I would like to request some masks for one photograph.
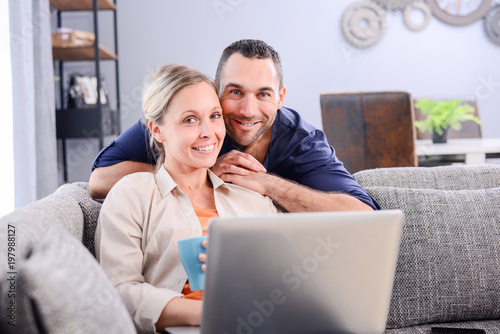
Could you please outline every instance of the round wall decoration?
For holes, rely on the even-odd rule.
[[[430,7],[423,2],[412,2],[405,7],[404,12],[404,21],[407,27],[412,30],[417,31],[423,30],[429,23],[432,16],[431,12]],[[411,16],[414,11],[421,11],[424,16],[424,20],[420,23],[415,23],[411,21]]]
[[[426,0],[427,3],[436,17],[442,21],[449,24],[461,26],[470,24],[482,18],[491,6],[492,0]]]
[[[345,11],[342,17],[342,30],[348,42],[359,48],[363,48],[371,46],[378,42],[384,34],[386,28],[385,13],[383,9],[374,2],[359,2],[348,7]]]
[[[484,27],[488,37],[493,43],[500,45],[500,4],[494,7],[489,11],[485,17],[484,22]]]
[[[383,9],[390,11],[397,11],[402,10],[409,4],[416,0],[375,0],[377,3],[383,7]]]
[[[406,26],[413,31],[420,31],[426,28],[433,16],[445,23],[457,26],[462,26],[470,24],[484,18],[484,28],[488,38],[494,43],[500,46],[500,0],[370,0],[365,0],[353,4],[346,8],[342,16],[341,27],[344,36],[348,43],[358,48],[366,48],[374,45],[384,36],[386,28],[386,11],[403,11],[403,18]],[[420,11],[423,15],[423,20],[415,20],[415,11]]]

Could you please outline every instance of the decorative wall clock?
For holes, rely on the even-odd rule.
[[[384,34],[386,27],[385,12],[379,5],[374,2],[359,2],[348,7],[345,11],[342,17],[342,30],[347,41],[358,48],[363,48],[371,46],[378,42]]]
[[[484,27],[486,32],[489,39],[496,44],[500,45],[500,4],[498,4],[489,11],[486,15],[484,21]]]
[[[488,38],[494,43],[500,46],[500,0],[370,0],[364,0],[351,5],[343,12],[341,25],[346,41],[358,48],[365,48],[373,46],[384,36],[386,28],[386,11],[402,11],[404,21],[407,27],[414,31],[421,31],[429,24],[432,14],[445,23],[457,26],[462,26],[470,24],[484,18],[484,28]],[[424,18],[419,22],[415,21],[414,11],[420,11]]]
[[[491,7],[492,0],[426,0],[434,15],[443,22],[454,25],[461,26],[470,24],[482,18]]]
[[[423,2],[419,2],[415,1],[408,4],[404,9],[403,15],[406,26],[410,29],[414,31],[418,31],[422,30],[427,27],[429,23],[432,16],[431,10],[430,10],[429,6]],[[412,13],[416,10],[421,11],[424,17],[423,21],[419,23],[412,22]]]
[[[402,10],[409,4],[415,0],[375,0],[377,3],[383,7],[383,9],[390,11],[395,11]]]

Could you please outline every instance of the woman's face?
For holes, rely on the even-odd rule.
[[[217,94],[212,86],[204,82],[188,86],[177,92],[171,101],[163,117],[162,125],[153,125],[152,132],[156,139],[163,142],[165,153],[165,165],[167,169],[178,168],[187,172],[193,169],[206,168],[212,167],[215,163],[221,148],[226,133],[221,108]]]

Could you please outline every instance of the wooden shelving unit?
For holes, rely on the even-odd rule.
[[[83,60],[95,60],[95,49],[92,45],[92,47],[70,47],[52,48],[53,54],[53,58],[56,60],[68,61]],[[117,55],[107,49],[101,45],[99,45],[100,57],[101,60],[117,60]]]
[[[61,108],[56,111],[56,118],[57,138],[62,140],[62,154],[64,162],[64,180],[68,181],[66,154],[66,139],[75,138],[98,138],[100,150],[104,145],[104,136],[120,134],[120,115],[118,57],[116,10],[116,1],[104,0],[50,0],[50,5],[57,10],[57,25],[59,29],[62,25],[62,13],[70,11],[91,11],[92,13],[95,39],[93,45],[73,47],[52,47],[54,61],[59,65],[60,84],[59,88],[61,100],[60,102]],[[115,62],[116,98],[116,110],[111,110],[108,105],[101,105],[101,81],[97,79],[97,104],[91,108],[78,109],[66,107],[64,84],[64,63],[71,61],[92,61],[95,66],[95,77],[101,78],[100,62],[104,60]],[[113,11],[114,35],[114,52],[99,44],[98,14],[99,10],[109,10]]]
[[[89,10],[87,11],[93,10],[94,6],[93,4],[93,0],[50,0],[50,5],[59,11],[74,11]],[[98,0],[98,10],[115,10],[116,8],[115,3],[111,1],[107,0]]]

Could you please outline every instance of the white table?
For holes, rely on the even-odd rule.
[[[465,164],[486,164],[486,153],[500,153],[500,138],[468,138],[466,139],[449,139],[447,143],[441,144],[433,144],[431,140],[417,140],[416,147],[417,155],[420,156],[445,155],[450,155],[465,154]]]

